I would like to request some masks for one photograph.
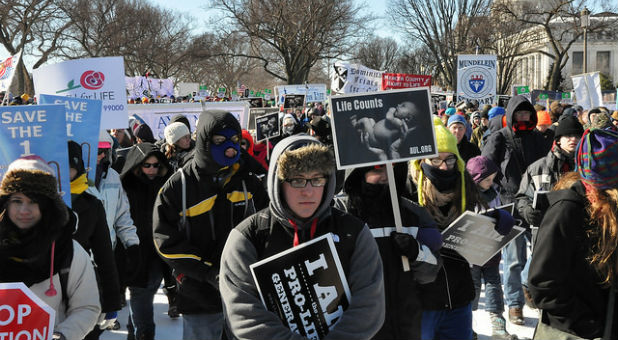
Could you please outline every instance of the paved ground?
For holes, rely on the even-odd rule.
[[[167,315],[167,300],[161,289],[155,297],[154,312],[155,310],[156,340],[178,340],[182,339],[182,318],[174,319],[170,319]],[[507,322],[507,329],[510,333],[515,334],[520,338],[532,338],[534,328],[537,322],[537,311],[524,307],[524,314],[526,322],[526,326],[519,326],[513,325]],[[482,294],[479,304],[479,310],[474,312],[474,329],[478,334],[478,338],[484,340],[491,339],[491,327],[488,314],[482,310],[484,303],[484,294]],[[107,331],[101,335],[100,340],[125,340],[127,333],[126,326],[128,314],[128,307],[125,307],[119,314],[119,320],[122,326],[121,330],[115,331]],[[508,319],[507,311],[504,317]]]

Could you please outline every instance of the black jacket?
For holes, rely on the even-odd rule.
[[[458,150],[460,155],[466,164],[468,160],[472,158],[480,155],[481,153],[478,147],[474,144],[467,140],[465,136],[464,137],[457,145]]]
[[[502,203],[507,204],[513,202],[521,181],[522,177],[528,166],[538,159],[546,155],[552,145],[548,145],[539,131],[535,129],[527,131],[513,131],[513,116],[515,111],[522,110],[526,110],[531,112],[531,125],[536,126],[537,118],[534,107],[525,97],[518,95],[511,99],[506,110],[506,126],[490,135],[482,151],[482,155],[490,159],[500,168],[501,172],[496,177],[496,181],[500,184],[500,188],[499,192]]]
[[[187,226],[181,226],[182,198],[182,180],[179,172],[174,173],[162,188],[156,200],[153,217],[154,239],[159,254],[172,268],[179,282],[178,308],[180,312],[189,314],[202,313],[216,313],[221,311],[221,299],[214,278],[218,275],[221,252],[230,231],[241,221],[267,205],[268,200],[263,185],[255,175],[247,170],[242,159],[230,167],[223,168],[214,161],[210,152],[210,139],[213,132],[225,128],[237,129],[239,136],[241,132],[238,122],[232,115],[222,111],[206,111],[200,115],[197,130],[197,139],[193,159],[182,168],[186,181],[186,202]]]
[[[571,188],[552,192],[548,196],[550,207],[547,211],[538,232],[537,241],[538,245],[533,252],[528,279],[530,292],[536,305],[545,311],[550,325],[561,330],[572,332],[584,338],[596,338],[602,335],[605,320],[609,289],[600,287],[601,278],[587,260],[592,246],[586,232],[598,227],[589,224],[586,212],[587,202],[582,182],[576,182]],[[616,320],[618,314],[614,313],[614,325],[618,324]],[[609,338],[616,339],[616,333]]]
[[[121,293],[119,279],[114,255],[111,244],[110,234],[106,220],[105,211],[101,201],[88,193],[85,192],[76,196],[72,201],[72,208],[78,215],[78,225],[73,237],[87,252],[92,254],[94,261],[96,265],[95,269],[100,292],[100,297],[102,312],[109,312],[121,310]]]
[[[137,230],[137,234],[140,240],[140,250],[141,264],[137,273],[128,273],[127,277],[133,277],[134,281],[128,282],[128,286],[145,287],[147,283],[149,264],[154,261],[163,264],[157,254],[153,244],[152,232],[153,224],[153,207],[158,192],[170,175],[170,169],[166,159],[154,144],[150,143],[142,143],[134,146],[127,154],[126,161],[122,172],[120,176],[123,187],[126,192],[129,202],[131,215]],[[141,164],[151,156],[155,156],[160,164],[157,177],[152,180],[148,179],[143,173],[140,168]]]
[[[418,283],[434,282],[441,266],[441,260],[438,250],[429,256],[434,258],[437,262],[409,259],[411,271],[403,272],[401,254],[395,250],[388,233],[377,233],[387,227],[394,227],[395,223],[389,196],[388,186],[383,186],[381,192],[373,195],[363,189],[364,175],[369,168],[356,168],[350,173],[345,182],[344,189],[347,196],[336,197],[334,206],[359,218],[368,224],[373,234],[379,249],[383,265],[385,285],[386,309],[385,320],[383,326],[373,339],[419,339],[421,335],[421,318],[422,314],[421,301],[419,295]],[[405,198],[401,197],[399,202],[403,227],[436,228],[435,222],[424,208],[412,202]]]

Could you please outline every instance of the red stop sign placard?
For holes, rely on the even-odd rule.
[[[55,311],[42,300],[38,297],[24,284],[20,282],[18,283],[0,283],[0,339],[13,340],[48,340],[52,338],[55,318]]]

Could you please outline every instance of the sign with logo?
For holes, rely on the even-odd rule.
[[[334,65],[333,73],[331,77],[331,89],[334,94],[359,93],[379,91],[382,86],[382,77],[383,71],[374,70],[360,64],[350,64],[337,61]]]
[[[123,57],[103,57],[86,59],[70,60],[51,65],[43,66],[32,71],[36,95],[46,94],[98,100],[102,100],[103,104],[100,129],[127,128],[128,124],[128,112]]]
[[[264,97],[263,95],[264,100],[269,101],[271,98],[272,94],[272,90],[268,89],[265,89],[264,92]]]
[[[67,139],[77,142],[82,148],[82,156],[89,179],[94,181],[96,170],[100,120],[102,105],[102,101],[70,97],[47,95],[40,95],[40,104],[61,104],[65,106],[66,114],[66,131]]]
[[[14,283],[0,283],[0,335],[2,339],[52,339],[54,329],[55,315],[55,311],[35,294],[22,282]]]
[[[55,175],[59,183],[59,191],[63,193],[63,199],[67,205],[71,206],[69,173],[67,141],[66,110],[64,105],[27,105],[23,106],[3,106],[0,112],[0,178],[3,177],[9,164],[18,158],[25,156],[38,155],[50,164],[51,168],[56,171]]]
[[[314,239],[250,265],[251,271],[262,302],[266,308],[281,318],[281,320],[291,331],[309,339],[323,339],[334,326],[344,313],[350,303],[351,295],[345,274],[335,247],[332,232]]]
[[[411,160],[412,159],[430,157],[438,153],[436,146],[430,102],[429,87],[393,90],[380,92],[332,96],[330,100],[330,107],[332,111],[332,127],[337,165],[338,169],[350,168]]]
[[[382,85],[381,90],[397,89],[406,88],[427,87],[431,87],[431,76],[427,75],[420,75],[397,73],[382,73]]]
[[[477,100],[480,105],[494,103],[496,94],[496,69],[497,61],[495,55],[458,55],[458,70],[457,75],[458,79],[457,92],[457,102],[464,100]]]
[[[218,88],[217,93],[217,97],[220,98],[224,98],[226,93],[226,89],[224,88]]]
[[[0,91],[7,91],[10,85],[15,74],[15,69],[20,60],[21,52],[14,55],[9,57],[3,61],[0,61]]]

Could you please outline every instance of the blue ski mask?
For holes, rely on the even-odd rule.
[[[214,161],[223,167],[232,165],[238,161],[240,157],[240,149],[239,140],[240,142],[239,132],[232,129],[227,128],[213,133],[213,138],[211,138],[210,145],[211,155]],[[225,152],[228,148],[232,148],[237,151],[235,157],[231,158],[225,156]],[[216,145],[213,139],[215,135],[223,136],[227,138]]]

